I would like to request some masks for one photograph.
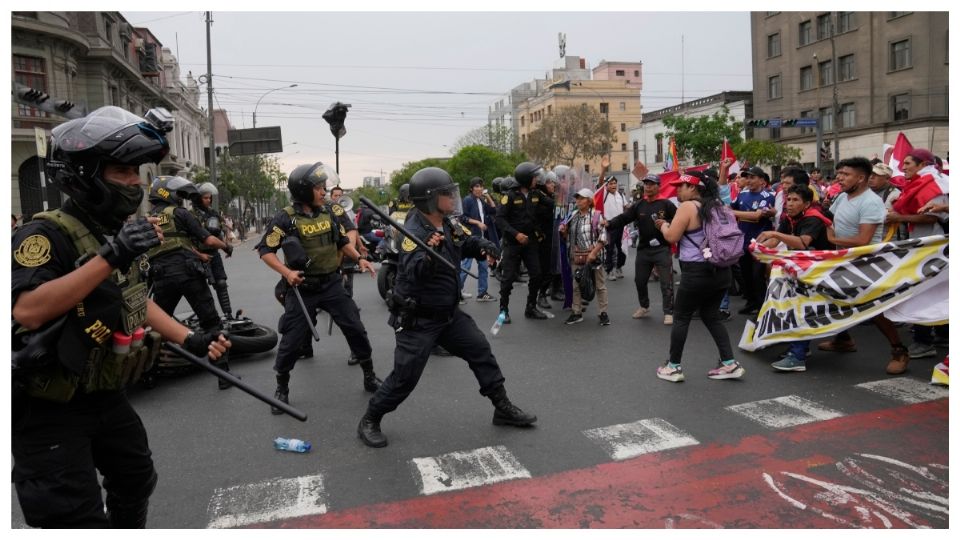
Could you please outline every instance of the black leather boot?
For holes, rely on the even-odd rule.
[[[386,437],[382,433],[379,425],[383,415],[374,413],[369,408],[358,424],[357,432],[359,437],[368,447],[381,448],[387,446],[388,442]]]
[[[537,306],[544,309],[552,309],[552,306],[549,301],[545,293],[540,293],[542,294],[538,295]]]
[[[494,425],[508,425],[520,427],[526,427],[531,425],[537,421],[536,415],[527,414],[518,407],[512,404],[506,394],[505,386],[501,386],[488,396],[495,408],[494,416],[492,421]]]
[[[534,319],[543,320],[548,318],[546,314],[539,310],[536,303],[529,303],[526,307],[524,315],[527,318]]]
[[[276,377],[277,385],[274,397],[278,400],[289,405],[289,390],[288,385],[290,378],[289,372],[277,373]],[[271,413],[275,415],[283,414],[283,410],[273,406],[271,406]]]
[[[373,368],[372,359],[360,360],[359,363],[363,371],[363,385],[366,392],[375,393],[383,382],[376,375]]]
[[[214,283],[214,288],[216,291],[219,304],[224,315],[228,318],[233,318],[233,314],[228,290],[227,282],[225,280],[221,280]]]

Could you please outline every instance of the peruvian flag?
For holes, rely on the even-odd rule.
[[[657,198],[660,199],[669,199],[676,196],[676,186],[670,185],[670,182],[677,180],[683,174],[687,171],[702,171],[708,168],[710,164],[703,164],[692,167],[688,167],[682,170],[671,171],[667,171],[659,175],[660,177],[660,189]]]
[[[901,166],[905,158],[913,149],[912,145],[904,134],[900,132],[897,137],[895,144],[893,146],[885,144],[883,148],[883,161],[895,172],[890,182],[899,188],[903,188],[905,181]]]
[[[722,161],[727,158],[731,158],[733,162],[728,170],[728,174],[739,174],[741,167],[726,137],[724,137],[720,159]]]
[[[593,198],[594,202],[594,209],[599,212],[603,217],[604,213],[604,204],[607,191],[607,185],[605,182],[594,194]]]

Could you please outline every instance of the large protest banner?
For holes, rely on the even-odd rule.
[[[773,344],[833,335],[884,312],[897,313],[893,320],[924,324],[943,324],[947,322],[948,270],[948,237],[941,235],[832,251],[794,251],[770,249],[755,243],[750,247],[758,260],[773,265],[765,302],[754,322],[747,322],[739,345],[743,350],[753,351]]]

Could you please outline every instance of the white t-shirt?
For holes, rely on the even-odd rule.
[[[872,191],[868,189],[851,200],[846,192],[839,194],[829,209],[834,213],[834,230],[837,238],[850,238],[858,235],[860,224],[879,224],[869,243],[873,244],[881,242],[883,237],[883,225],[886,214],[886,209],[881,198]]]
[[[609,221],[623,213],[625,203],[625,199],[619,191],[612,193],[608,192],[604,186],[604,213],[604,218]]]

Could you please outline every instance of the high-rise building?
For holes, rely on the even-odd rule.
[[[925,147],[942,156],[948,152],[949,24],[947,12],[770,12],[751,13],[754,98],[753,118],[758,119],[820,118],[825,140],[830,147],[828,166],[837,158],[832,141],[839,139],[839,158],[859,156],[871,158],[880,154],[884,143],[893,143],[899,132],[903,132],[914,146]],[[753,137],[790,144],[802,150],[804,163],[813,164],[817,158],[816,129],[808,127],[753,128]]]

